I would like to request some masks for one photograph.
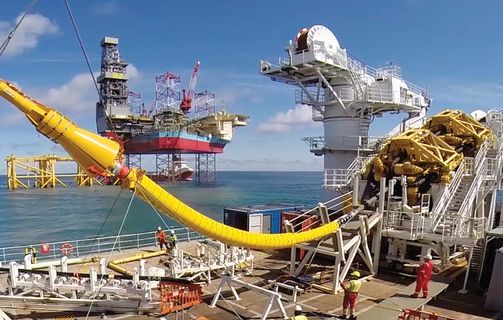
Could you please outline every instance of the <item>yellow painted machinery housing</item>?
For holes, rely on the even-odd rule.
[[[373,174],[377,182],[382,176],[389,177],[400,175],[409,175],[413,176],[428,173],[436,172],[442,181],[448,182],[450,173],[459,165],[463,158],[463,155],[454,151],[451,146],[428,130],[422,129],[409,129],[409,130],[392,138],[385,143],[380,151],[369,165],[367,169],[368,174]]]
[[[483,125],[468,115],[458,110],[445,110],[429,119],[422,128],[429,130],[453,147],[458,152],[462,153],[466,156],[473,157],[475,153],[483,142],[489,139],[493,140],[494,138],[491,129]]]
[[[366,190],[366,196],[375,194],[378,183],[381,177],[392,178],[398,176],[406,176],[408,205],[418,205],[420,194],[429,188],[430,183],[449,183],[452,178],[452,174],[463,160],[464,156],[473,157],[481,145],[488,139],[494,140],[492,130],[461,111],[446,110],[430,118],[421,129],[411,129],[388,140],[377,155],[367,165],[364,176],[369,181],[369,186]]]

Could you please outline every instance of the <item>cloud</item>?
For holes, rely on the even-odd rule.
[[[501,107],[503,103],[503,84],[493,83],[474,83],[468,84],[441,85],[437,86],[432,95],[434,98],[434,102],[439,101],[442,103],[451,103],[474,108],[482,106],[485,108],[488,107]]]
[[[59,32],[59,28],[57,24],[41,14],[27,14],[25,18],[16,31],[13,37],[10,41],[4,53],[5,56],[14,56],[22,53],[37,46],[41,37],[47,35],[57,34]],[[13,23],[11,23],[4,21],[0,21],[0,39],[5,39],[11,30],[22,16],[20,14]]]
[[[113,0],[107,1],[101,0],[103,1],[98,1],[94,6],[94,13],[97,15],[102,16],[106,16],[115,15],[121,12],[122,12],[123,8],[118,2],[118,1]]]
[[[312,114],[311,107],[303,105],[296,105],[295,108],[287,110],[286,112],[280,111],[272,118],[263,123],[259,124],[258,130],[262,132],[288,132],[294,127],[314,125],[314,121],[312,119]]]
[[[30,149],[34,147],[38,147],[40,144],[37,142],[19,143],[14,143],[14,142],[9,144],[9,148],[12,150],[26,149]]]
[[[15,111],[13,112],[2,112],[2,114],[0,118],[0,127],[9,128],[13,128],[17,127],[21,124],[24,124],[26,121],[25,115],[23,113]],[[13,106],[8,106],[9,109]]]
[[[98,96],[92,79],[88,73],[79,73],[71,78],[69,82],[62,85],[50,88],[41,92],[37,95],[37,99],[43,103],[73,116],[77,116],[85,114],[87,115],[95,110],[95,104],[98,100]],[[130,64],[127,69],[130,80],[137,80],[140,76],[138,69],[133,65]],[[99,74],[95,73],[95,77]]]
[[[220,158],[218,161],[220,170],[228,170],[261,171],[265,170],[270,171],[323,171],[323,157],[313,157],[312,159],[304,160],[295,159],[291,160],[264,158],[260,159],[248,160]]]
[[[130,80],[135,81],[139,80],[140,76],[140,72],[138,70],[133,64],[129,64],[127,67],[127,73],[129,77]]]

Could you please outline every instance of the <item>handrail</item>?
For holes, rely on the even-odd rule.
[[[295,221],[301,218],[306,217],[311,217],[313,213],[318,213],[319,211],[320,205],[329,208],[333,208],[339,205],[339,204],[343,204],[346,199],[351,199],[352,197],[352,191],[351,191],[344,194],[338,196],[325,202],[321,203],[317,206],[316,206],[289,220],[289,223],[293,225],[294,220]],[[341,200],[340,202],[335,202],[338,201]]]
[[[440,217],[444,214],[451,203],[454,195],[458,189],[463,178],[465,174],[466,158],[464,158],[460,164],[457,169],[452,181],[447,188],[445,188],[440,198],[435,205],[432,211],[432,215],[437,218],[433,220],[433,225],[432,223],[431,229],[434,233],[440,223],[441,218]]]
[[[352,180],[355,174],[359,171],[363,169],[366,162],[373,157],[369,157],[357,156],[353,161],[346,169],[325,169],[324,176],[324,187],[340,187],[347,186]]]
[[[464,199],[458,211],[458,215],[461,219],[465,220],[467,215],[471,213],[471,208],[474,204],[474,200],[477,195],[477,192],[482,184],[485,178],[487,167],[487,161],[486,157],[488,145],[487,140],[481,147],[475,158],[474,163],[474,170],[476,170],[474,174],[474,179],[471,184],[468,190],[467,195]],[[455,232],[456,232],[461,224],[457,224]]]
[[[44,243],[39,243],[16,246],[12,246],[0,248],[0,255],[2,263],[7,263],[11,261],[22,261],[24,256],[24,250],[28,247],[32,246],[38,251],[37,259],[57,259],[63,256],[61,249],[62,244],[70,243],[72,250],[72,256],[78,257],[96,254],[100,254],[104,252],[110,252],[115,242],[116,244],[114,251],[120,251],[125,249],[142,248],[153,246],[156,244],[155,231],[120,235],[116,241],[117,236],[109,236],[61,241],[56,241]],[[191,230],[187,227],[172,227],[171,230],[174,230],[179,242],[204,239],[203,236]],[[40,248],[44,245],[49,245],[49,254],[42,254]]]
[[[450,231],[453,236],[460,236],[459,229],[465,220],[472,218],[466,216],[471,214],[471,209],[474,204],[474,200],[477,195],[477,192],[482,184],[485,178],[487,168],[487,164],[486,157],[488,147],[488,143],[486,140],[481,146],[475,158],[474,157],[473,170],[474,168],[473,177],[474,177],[470,185],[465,198],[463,200],[458,211],[458,214],[456,215],[460,221],[456,223],[454,229]]]

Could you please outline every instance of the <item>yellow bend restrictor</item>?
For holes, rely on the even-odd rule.
[[[113,173],[122,179],[122,187],[131,189],[135,188],[139,190],[138,194],[161,212],[203,235],[217,240],[229,245],[260,249],[275,249],[292,247],[296,244],[316,240],[335,232],[339,227],[357,214],[358,210],[354,210],[323,226],[299,233],[263,234],[252,233],[231,227],[211,219],[185,204],[136,169],[129,170],[120,163],[120,147],[118,143],[78,127],[58,112],[24,95],[24,93],[8,82],[0,79],[0,95],[23,112],[39,132],[62,146],[83,169],[91,176],[102,174]]]
[[[229,245],[260,249],[270,249],[289,248],[299,243],[316,240],[335,232],[340,226],[343,223],[350,220],[356,213],[356,211],[346,214],[335,221],[314,229],[298,233],[264,234],[253,233],[228,226],[222,223],[216,221],[200,213],[172,195],[145,175],[142,175],[135,184],[136,188],[140,190],[137,194],[149,202],[161,212],[171,217],[195,231]]]

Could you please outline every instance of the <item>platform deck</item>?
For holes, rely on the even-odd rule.
[[[447,277],[437,276],[432,278],[429,284],[429,298],[414,298],[410,297],[415,291],[416,282],[415,282],[403,288],[392,296],[384,300],[370,309],[358,315],[358,320],[374,320],[372,319],[388,320],[397,319],[400,314],[402,309],[411,309],[415,310],[421,308],[429,302],[447,289],[454,279]]]

